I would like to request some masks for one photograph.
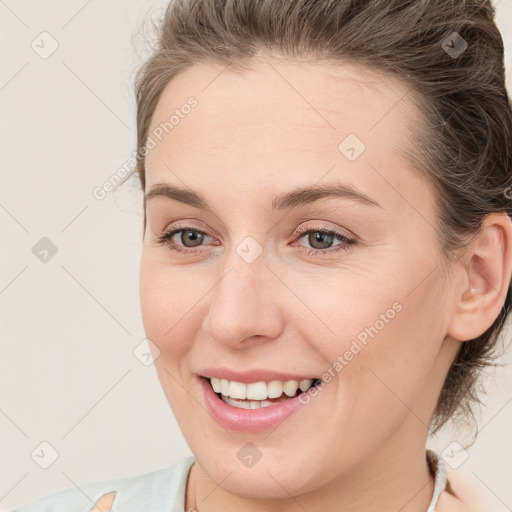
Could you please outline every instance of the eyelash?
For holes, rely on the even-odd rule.
[[[348,237],[343,233],[334,229],[309,229],[305,228],[296,232],[299,236],[298,240],[302,238],[307,234],[312,233],[320,233],[338,238],[342,242],[332,248],[328,248],[323,250],[319,249],[308,248],[301,245],[297,246],[300,252],[305,252],[309,255],[322,257],[328,254],[336,253],[348,250],[357,242],[355,240]],[[182,226],[162,234],[157,239],[157,243],[163,245],[167,245],[169,249],[181,253],[195,254],[201,251],[201,246],[194,248],[185,248],[171,241],[172,237],[176,234],[185,231],[190,231],[212,237],[209,233],[199,230],[192,226]]]
[[[300,252],[306,252],[308,256],[317,256],[322,257],[331,254],[349,250],[356,242],[355,240],[348,237],[343,233],[335,229],[320,229],[302,228],[295,233],[301,236],[298,237],[299,240],[309,233],[320,233],[326,235],[333,236],[339,239],[340,243],[337,245],[323,250],[310,248],[299,245],[297,247]]]

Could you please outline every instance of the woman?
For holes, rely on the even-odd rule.
[[[489,2],[430,0],[393,1],[307,0],[175,0],[170,3],[162,26],[159,47],[142,68],[137,79],[138,171],[144,195],[144,225],[140,288],[143,321],[163,389],[193,455],[168,468],[134,477],[100,482],[60,492],[15,510],[28,511],[284,511],[307,510],[438,512],[499,510],[447,467],[438,453],[425,449],[427,440],[456,413],[470,415],[477,375],[488,362],[509,309],[512,266],[512,114],[504,85],[503,44]]]

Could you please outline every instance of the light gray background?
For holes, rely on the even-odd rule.
[[[100,202],[92,196],[93,188],[102,184],[130,157],[135,147],[135,110],[132,89],[134,71],[144,53],[140,38],[132,38],[149,12],[157,14],[166,1],[134,0],[80,0],[56,1],[0,0],[0,151],[1,157],[0,224],[3,248],[0,258],[0,461],[0,509],[6,509],[58,490],[96,480],[137,474],[166,466],[191,453],[177,426],[152,366],[145,366],[132,353],[144,338],[138,295],[138,271],[141,249],[142,195],[134,179]],[[480,417],[481,433],[460,470],[473,473],[512,511],[512,370],[510,366],[490,372],[488,405]],[[512,83],[512,0],[497,2],[499,24],[507,49],[508,84]],[[44,264],[31,251],[40,238],[47,237],[59,248],[57,254]],[[454,441],[465,442],[464,433],[445,431],[431,446],[441,452]],[[50,49],[50,40],[39,37],[42,31],[48,31],[60,47],[45,60],[30,47],[34,39],[40,51]],[[39,467],[52,453],[40,443],[49,442],[59,454],[48,470]],[[512,354],[500,362],[512,362]]]

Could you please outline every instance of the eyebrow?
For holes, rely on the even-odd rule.
[[[361,204],[382,207],[377,201],[362,193],[352,186],[348,184],[334,182],[325,184],[302,187],[276,196],[272,201],[272,210],[280,210],[309,204],[324,198],[334,197],[350,199]],[[201,209],[213,212],[207,201],[199,194],[189,189],[184,189],[165,183],[156,183],[148,192],[144,198],[144,207],[149,200],[158,197],[164,197],[170,199]]]

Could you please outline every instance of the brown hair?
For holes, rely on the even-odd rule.
[[[167,8],[159,34],[158,44],[152,55],[139,70],[136,81],[138,153],[145,147],[152,116],[164,88],[178,73],[201,61],[228,64],[235,69],[244,69],[254,57],[269,55],[362,64],[402,80],[414,96],[426,123],[412,134],[415,152],[409,155],[412,167],[426,176],[436,192],[439,243],[444,262],[456,261],[456,250],[465,247],[471,237],[477,235],[485,215],[495,212],[505,212],[512,217],[512,111],[504,83],[503,41],[494,21],[494,10],[489,1],[459,0],[172,0]],[[463,343],[448,373],[436,407],[432,425],[435,432],[456,412],[462,417],[474,414],[471,405],[478,400],[476,385],[481,369],[493,363],[498,335],[502,329],[511,304],[510,285],[502,311],[486,332],[477,338]],[[140,158],[136,168],[143,191],[145,187],[144,158]]]

